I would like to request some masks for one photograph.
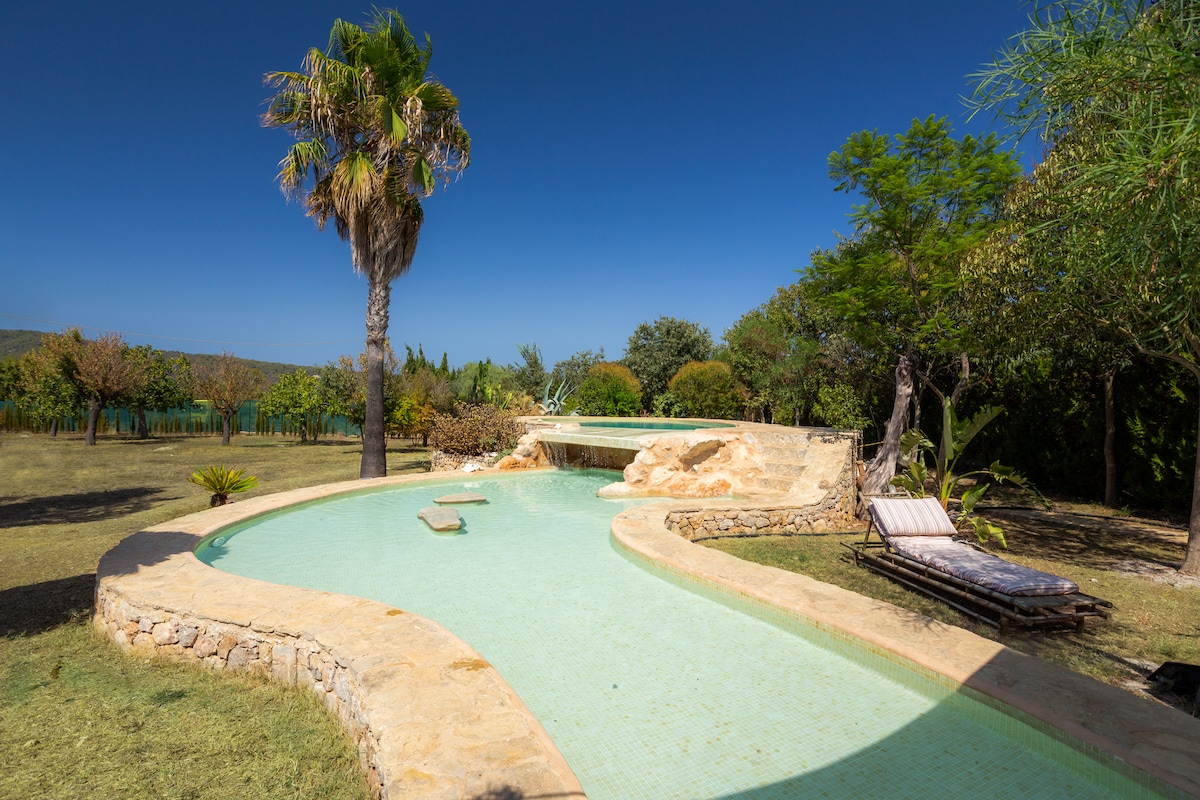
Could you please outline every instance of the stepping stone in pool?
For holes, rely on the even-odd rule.
[[[453,504],[468,504],[483,503],[487,501],[487,498],[481,494],[470,492],[459,493],[446,495],[436,498],[432,501],[440,505]]]
[[[456,531],[462,529],[462,519],[457,509],[434,506],[419,509],[417,516],[425,522],[434,532],[443,532]]]

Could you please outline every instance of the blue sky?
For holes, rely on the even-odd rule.
[[[473,137],[472,164],[457,183],[429,198],[414,266],[393,288],[390,338],[459,364],[488,357],[502,364],[517,361],[516,343],[537,341],[548,364],[588,348],[618,359],[634,326],[664,314],[698,322],[719,339],[725,329],[794,278],[812,250],[833,245],[855,198],[834,192],[825,161],[854,131],[902,132],[915,116],[948,115],[958,134],[986,132],[991,120],[966,121],[967,76],[1026,25],[1029,7],[1017,0],[844,0],[839,3],[514,0],[506,3],[425,1],[397,6],[415,32],[429,32],[435,46],[431,70],[460,97],[462,121]],[[124,333],[131,344],[317,365],[363,348],[366,284],[352,271],[348,246],[330,229],[322,233],[273,183],[278,163],[290,142],[285,132],[260,128],[265,72],[298,68],[309,46],[325,47],[335,17],[364,23],[370,4],[321,2],[96,3],[7,1],[0,12],[0,148],[7,156],[0,202],[0,327],[55,330],[66,324]]]

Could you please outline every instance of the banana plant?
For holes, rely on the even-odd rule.
[[[916,497],[926,497],[929,471],[925,461],[926,454],[935,454],[936,476],[936,494],[943,509],[948,509],[949,501],[963,479],[986,476],[997,483],[1010,483],[1031,492],[1049,509],[1049,504],[1032,483],[1014,469],[995,461],[988,467],[957,474],[954,467],[968,445],[979,432],[1004,411],[1001,406],[987,406],[968,419],[960,420],[951,405],[947,403],[943,405],[943,423],[941,443],[938,448],[917,429],[908,430],[901,438],[901,452],[914,454],[906,469],[891,480],[892,484],[906,490]],[[981,543],[995,538],[1003,547],[1007,547],[1002,528],[989,520],[974,514],[974,508],[990,487],[991,483],[980,483],[965,491],[960,498],[960,510],[955,522],[957,528],[971,530]]]

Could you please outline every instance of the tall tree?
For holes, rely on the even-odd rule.
[[[708,361],[713,355],[713,341],[708,329],[692,322],[662,315],[652,323],[640,323],[629,338],[623,362],[640,381],[642,389],[642,401],[646,410],[653,408],[655,398],[667,391],[668,382],[684,365],[692,361]]]
[[[410,268],[424,214],[420,200],[430,195],[439,180],[447,181],[469,165],[470,138],[459,121],[458,100],[450,90],[426,73],[433,50],[427,35],[424,47],[418,45],[398,12],[377,10],[366,29],[339,19],[333,25],[327,50],[310,49],[300,72],[270,72],[266,80],[279,89],[263,118],[264,125],[286,128],[298,139],[280,165],[278,180],[285,194],[301,198],[321,229],[332,219],[339,236],[349,241],[355,269],[366,277],[368,292],[366,320],[367,388],[360,478],[386,475],[386,442],[384,424],[384,350],[389,318],[391,283]]]
[[[147,409],[162,412],[183,406],[191,400],[192,373],[190,361],[182,354],[169,358],[160,350],[153,349],[148,345],[142,345],[129,349],[129,358],[141,367],[141,379],[127,398],[130,409],[137,420],[137,432],[140,439],[150,438],[146,415]]]
[[[1039,7],[1030,29],[1013,41],[979,76],[975,99],[980,108],[991,108],[1023,132],[1040,131],[1050,151],[1035,171],[1035,195],[1023,220],[1022,244],[1035,259],[1045,260],[1072,290],[1085,298],[1093,321],[1122,334],[1139,352],[1181,365],[1200,381],[1200,186],[1196,178],[1200,162],[1200,5],[1192,0],[1062,0]],[[1198,420],[1188,545],[1181,572],[1200,575],[1200,424]]]
[[[994,223],[1006,192],[1019,179],[1020,167],[994,136],[954,140],[947,120],[933,117],[915,119],[907,132],[894,138],[867,130],[853,134],[841,149],[829,155],[829,171],[838,191],[860,193],[865,201],[851,211],[855,234],[835,250],[816,254],[806,277],[816,283],[821,298],[846,322],[847,334],[863,348],[891,358],[896,365],[894,402],[881,445],[866,477],[863,489],[870,494],[882,492],[894,476],[901,432],[908,427],[907,413],[918,377],[952,406],[970,382],[970,326],[966,324],[961,260]],[[938,388],[946,373],[954,377],[953,388]]]
[[[231,353],[224,353],[212,363],[196,369],[196,388],[202,399],[207,401],[223,417],[222,444],[229,445],[232,429],[232,420],[245,402],[258,396],[263,389],[264,381],[261,371],[250,367]]]
[[[85,444],[96,445],[96,431],[101,411],[115,401],[126,398],[136,391],[142,380],[145,366],[129,356],[129,348],[118,334],[106,334],[93,339],[83,339],[79,343],[76,359],[76,373],[83,397],[89,402]]]
[[[313,443],[317,441],[321,415],[326,408],[325,397],[321,390],[321,380],[318,376],[310,375],[304,368],[297,368],[294,373],[281,375],[279,379],[265,392],[259,405],[259,410],[268,416],[279,416],[290,421],[299,426],[301,442],[305,443],[308,439],[309,422],[315,419],[313,431]]]
[[[60,333],[43,334],[40,347],[26,353],[19,361],[20,390],[16,403],[36,425],[48,424],[51,437],[57,436],[59,420],[70,415],[77,413],[83,400],[77,377],[76,355],[83,337],[77,328]]]

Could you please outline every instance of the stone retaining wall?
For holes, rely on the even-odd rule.
[[[813,504],[794,505],[783,503],[758,506],[743,501],[730,508],[721,508],[710,505],[703,508],[671,510],[666,515],[666,525],[669,530],[687,540],[694,541],[717,537],[812,533],[843,530],[854,525],[855,482],[854,465],[854,453],[851,449],[835,483],[821,500]]]
[[[125,652],[133,651],[197,663],[211,670],[254,672],[312,690],[337,718],[356,746],[362,763],[368,767],[373,795],[383,796],[383,775],[378,763],[379,741],[372,733],[364,709],[362,690],[356,677],[318,642],[186,614],[180,614],[135,605],[100,583],[97,588],[95,624]]]

